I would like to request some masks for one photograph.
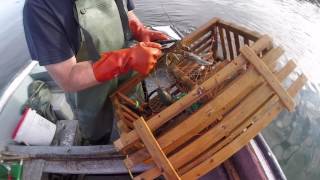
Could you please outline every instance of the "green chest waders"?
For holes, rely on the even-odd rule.
[[[125,48],[129,35],[129,29],[126,23],[122,23],[123,21],[127,21],[126,3],[121,0],[76,0],[74,11],[80,27],[82,36],[82,44],[77,55],[77,61],[92,60],[94,61],[99,59],[99,53],[109,51]],[[128,75],[119,77],[97,86],[75,93],[71,93],[67,94],[67,98],[73,109],[79,122],[80,128],[83,137],[91,141],[96,141],[109,135],[112,131],[113,117],[113,113],[112,104],[108,96],[115,91],[119,84],[132,75],[128,74]]]

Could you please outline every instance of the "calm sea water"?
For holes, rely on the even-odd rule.
[[[213,17],[220,17],[226,20],[238,23],[260,32],[268,34],[274,38],[275,42],[283,47],[286,51],[286,57],[295,59],[300,69],[297,71],[302,71],[307,75],[310,80],[308,86],[305,87],[297,99],[298,103],[296,112],[290,114],[286,112],[282,113],[263,133],[278,159],[289,180],[312,179],[316,180],[320,179],[320,114],[319,110],[320,102],[319,88],[320,78],[320,48],[319,44],[320,40],[320,10],[318,1],[314,0],[305,1],[289,0],[270,0],[266,1],[256,0],[226,0],[222,1],[216,0],[159,0],[155,1],[141,0],[135,0],[136,4],[136,12],[146,25],[163,25],[172,24],[185,33],[190,32]],[[24,0],[0,0],[0,72],[0,92],[22,67],[29,61],[29,57],[25,42],[23,33],[21,11]]]

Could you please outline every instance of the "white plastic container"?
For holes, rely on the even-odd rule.
[[[12,137],[16,142],[20,143],[24,143],[27,145],[50,145],[54,137],[56,130],[56,125],[48,120],[44,118],[40,115],[36,113],[36,111],[29,108],[24,113],[20,119],[19,122],[12,135]]]

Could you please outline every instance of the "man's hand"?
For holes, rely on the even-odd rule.
[[[144,26],[134,14],[131,10],[128,14],[129,20],[129,25],[130,29],[132,32],[135,39],[141,42],[151,42],[165,40],[169,40],[169,37],[165,34],[161,32],[157,31],[151,30],[145,27]]]
[[[124,49],[103,53],[101,57],[97,62],[93,64],[93,70],[95,77],[97,81],[102,82],[112,79],[131,70],[134,70],[144,75],[146,75],[152,70],[161,54],[161,45],[156,43],[148,42],[142,42],[131,48]]]

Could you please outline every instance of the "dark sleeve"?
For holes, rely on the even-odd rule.
[[[128,11],[130,11],[134,9],[135,7],[134,2],[133,4],[133,0],[127,0],[127,5]]]
[[[34,2],[26,1],[23,12],[23,21],[26,39],[32,59],[39,61],[40,66],[58,63],[66,60],[72,57],[74,54],[71,46],[67,39],[68,39],[66,34],[61,24],[58,20],[46,5],[42,1],[38,1]]]

